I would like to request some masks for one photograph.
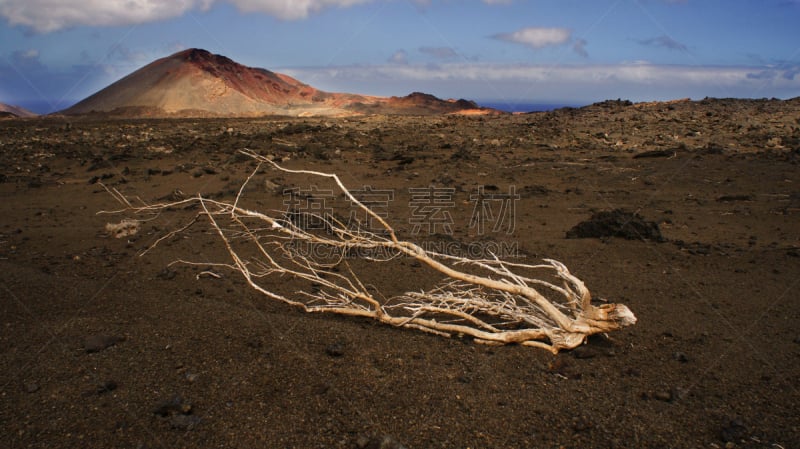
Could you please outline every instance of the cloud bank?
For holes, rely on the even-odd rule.
[[[216,3],[226,2],[232,4],[243,12],[258,12],[267,14],[283,20],[298,20],[331,7],[348,7],[371,2],[376,0],[168,0],[0,0],[0,16],[4,17],[11,25],[27,26],[38,32],[46,33],[81,25],[96,26],[114,26],[138,24],[169,19],[181,16],[191,10],[206,10]]]
[[[264,13],[282,20],[300,20],[328,8],[346,8],[361,4],[371,3],[379,0],[0,0],[0,16],[5,18],[11,25],[19,25],[29,27],[40,33],[48,33],[71,27],[86,25],[91,26],[114,26],[138,24],[174,18],[193,10],[206,10],[216,3],[230,3],[244,13]],[[510,4],[511,0],[482,0],[487,5]],[[413,0],[417,3],[426,4],[431,0]]]
[[[733,67],[674,65],[662,65],[643,62],[633,62],[622,64],[556,65],[459,63],[356,66],[281,69],[281,71],[323,89],[344,91],[358,89],[364,93],[379,95],[403,95],[422,85],[430,87],[431,93],[446,97],[461,97],[474,99],[501,98],[515,98],[526,101],[533,99],[564,102],[583,102],[625,97],[634,101],[668,100],[677,98],[730,97],[790,97],[800,91],[800,66],[776,68],[760,67]]]
[[[0,16],[5,17],[11,25],[27,26],[39,32],[51,32],[77,25],[110,26],[142,23],[176,17],[195,7],[207,8],[210,4],[210,0],[173,0],[168,2],[159,0],[110,1],[105,0],[2,0],[0,4]]]

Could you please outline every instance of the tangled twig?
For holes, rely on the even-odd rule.
[[[228,202],[199,196],[168,203],[134,206],[125,200],[126,210],[139,214],[157,214],[183,206],[199,205],[199,213],[191,223],[159,239],[156,244],[205,218],[224,245],[233,261],[214,265],[229,268],[241,274],[250,286],[267,297],[300,307],[308,312],[324,312],[371,318],[393,326],[417,329],[444,336],[467,335],[484,344],[517,344],[545,348],[553,352],[578,346],[590,335],[616,330],[636,322],[634,314],[623,304],[594,305],[589,291],[581,280],[571,274],[565,265],[547,258],[540,264],[511,263],[493,256],[485,259],[472,259],[429,251],[412,242],[400,240],[385,219],[366,206],[350,192],[337,175],[307,170],[291,170],[249,150],[243,152],[260,164],[241,186],[234,201]],[[301,221],[289,214],[270,214],[245,208],[240,205],[246,186],[259,171],[264,164],[285,173],[327,179],[333,182],[348,201],[378,224],[379,231],[349,226],[332,216],[308,213]],[[412,291],[386,299],[372,287],[364,284],[349,259],[348,254],[359,254],[359,260],[375,263],[385,263],[398,258],[410,258],[445,276],[445,280],[428,290]],[[289,295],[282,294],[269,287],[267,280],[276,277],[290,278],[312,286]],[[320,225],[310,229],[304,225],[309,219]],[[298,251],[298,244],[306,245],[315,251]]]

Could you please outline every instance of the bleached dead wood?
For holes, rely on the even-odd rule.
[[[127,211],[140,215],[156,215],[185,206],[199,205],[199,213],[190,223],[160,238],[153,246],[205,220],[227,250],[232,262],[213,264],[240,273],[251,287],[267,297],[300,307],[308,312],[324,312],[371,318],[393,326],[417,329],[444,336],[465,335],[487,344],[517,344],[540,347],[555,352],[581,345],[589,335],[617,330],[637,322],[633,313],[623,304],[593,304],[591,294],[582,281],[570,273],[564,264],[547,258],[540,264],[512,263],[493,256],[478,260],[432,252],[412,242],[399,239],[387,221],[358,200],[335,174],[304,170],[291,170],[246,149],[243,153],[260,163],[242,185],[234,201],[228,202],[199,196],[169,203],[133,206],[123,198]],[[323,225],[324,231],[310,229],[287,214],[256,211],[241,206],[244,189],[263,165],[288,174],[329,180],[353,205],[379,225],[379,231],[346,225],[332,216],[314,215],[305,217]],[[364,284],[354,268],[355,260],[377,264],[392,262],[400,258],[411,258],[445,276],[445,280],[433,288],[416,290],[412,284],[407,293],[388,299]],[[309,287],[290,294],[279,293],[270,280],[276,277],[298,281]],[[312,251],[298,251],[299,244]],[[354,259],[349,258],[351,254],[361,255]]]

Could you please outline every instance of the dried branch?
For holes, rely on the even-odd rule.
[[[388,222],[356,198],[335,174],[286,168],[261,155],[245,149],[244,154],[260,163],[246,180],[232,203],[198,196],[170,203],[134,206],[118,192],[112,192],[126,209],[140,215],[156,216],[169,209],[199,204],[200,211],[191,222],[157,240],[155,245],[205,219],[224,245],[232,260],[231,264],[214,264],[239,272],[250,286],[267,297],[300,307],[309,312],[324,312],[371,318],[393,326],[417,329],[443,336],[467,335],[482,343],[495,344],[514,343],[545,348],[553,352],[578,346],[590,335],[612,331],[636,323],[636,318],[625,305],[617,304],[593,305],[589,289],[560,262],[548,258],[541,264],[510,263],[495,257],[477,260],[428,251],[413,242],[400,240]],[[317,214],[303,217],[320,224],[324,230],[309,229],[289,214],[259,212],[241,206],[246,186],[261,169],[264,164],[284,173],[330,180],[351,204],[379,225],[378,231],[348,226],[334,217]],[[445,280],[431,289],[404,293],[388,299],[364,283],[348,257],[353,253],[359,254],[354,263],[385,263],[401,258],[411,258],[445,276]],[[269,281],[277,277],[294,280],[307,287],[288,295],[280,293]]]

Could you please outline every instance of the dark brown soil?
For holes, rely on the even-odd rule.
[[[0,125],[0,424],[3,447],[260,448],[800,448],[800,294],[800,102],[708,100],[646,105],[609,102],[578,110],[506,117],[369,117],[353,119],[169,120],[5,120]],[[143,225],[137,235],[117,240],[104,227],[124,217],[96,213],[120,207],[101,185],[149,202],[202,194],[232,199],[254,163],[235,152],[245,147],[281,158],[286,166],[339,173],[346,185],[394,191],[385,213],[403,237],[434,244],[503,242],[527,262],[550,257],[564,262],[599,297],[628,305],[640,321],[635,325],[555,356],[542,350],[515,346],[489,347],[464,339],[449,339],[346,317],[310,314],[256,294],[236,273],[209,266],[168,265],[178,258],[204,263],[229,261],[216,236],[198,231],[166,240],[142,258],[137,254],[194,214],[179,209]],[[620,209],[657,225],[662,239],[566,238],[567,231],[599,212]],[[414,235],[409,187],[452,187],[452,232],[436,228]],[[476,231],[468,226],[473,209],[469,197],[482,185],[486,192],[518,192],[512,229]],[[266,172],[254,178],[252,196],[265,208],[284,208],[283,187],[310,188]],[[401,275],[375,267],[372,275],[385,281],[390,291],[417,290],[426,277]],[[291,281],[275,279],[274,290],[291,295]],[[221,278],[200,274],[210,268]]]

